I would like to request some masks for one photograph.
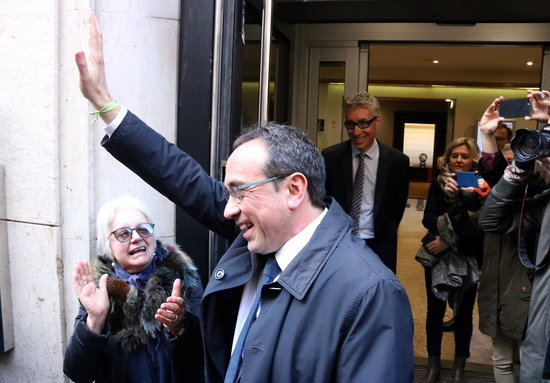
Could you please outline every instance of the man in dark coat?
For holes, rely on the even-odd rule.
[[[206,288],[201,307],[201,325],[204,335],[207,381],[223,382],[229,365],[236,359],[239,363],[237,378],[243,383],[250,382],[411,382],[413,377],[412,317],[406,293],[397,279],[362,241],[351,234],[352,222],[335,200],[324,198],[324,169],[322,157],[303,132],[295,128],[273,124],[261,126],[239,137],[228,160],[224,185],[207,175],[196,161],[159,135],[125,108],[116,107],[111,111],[101,114],[109,132],[102,143],[109,152],[153,186],[211,229],[228,238],[234,238],[237,224],[240,233],[218,264]],[[91,17],[89,61],[81,51],[75,55],[81,79],[81,92],[98,110],[111,100],[105,81],[100,34],[96,19]],[[264,263],[274,258],[280,270],[274,281],[263,286],[258,282]],[[245,332],[244,320],[250,312],[253,321],[241,352],[232,352],[239,347],[234,342]],[[256,294],[261,294],[261,307],[257,311],[251,302]]]
[[[345,99],[344,104],[345,121],[344,126],[350,139],[325,149],[322,153],[326,164],[326,194],[335,198],[344,209],[356,222],[354,233],[364,240],[390,269],[395,272],[397,259],[397,230],[403,215],[408,196],[408,180],[409,158],[401,152],[378,141],[375,136],[382,119],[378,100],[366,91]],[[357,172],[362,160],[364,167],[364,176],[359,192],[355,183]],[[358,200],[354,205],[354,194]],[[352,209],[355,204],[357,210]]]

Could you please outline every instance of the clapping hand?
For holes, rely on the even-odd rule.
[[[156,319],[163,323],[163,324],[172,335],[178,336],[182,334],[184,330],[185,303],[181,295],[181,280],[177,278],[174,282],[171,296],[167,298],[165,303],[162,303],[155,316]]]
[[[86,325],[91,330],[100,334],[106,319],[109,308],[109,301],[107,289],[107,274],[103,275],[99,280],[99,286],[96,286],[92,275],[88,263],[83,261],[78,261],[74,268],[73,280],[73,284],[79,300],[88,314]]]

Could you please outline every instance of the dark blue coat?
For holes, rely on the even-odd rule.
[[[328,212],[310,241],[282,273],[274,288],[265,290],[262,299],[262,311],[248,335],[244,352],[241,382],[347,382],[411,382],[413,378],[413,324],[409,301],[403,288],[395,276],[363,242],[351,234],[351,220],[335,200],[327,200]],[[236,234],[235,224],[223,217],[225,202],[222,184],[210,178],[194,160],[149,128],[135,116],[129,113],[110,139],[104,139],[103,144],[114,156],[212,230],[229,238]],[[217,266],[206,288],[201,307],[201,324],[205,346],[207,381],[222,382],[229,359],[234,328],[243,287],[252,275],[252,257],[242,236],[238,236]]]

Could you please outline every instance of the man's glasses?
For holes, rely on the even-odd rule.
[[[371,124],[375,121],[378,116],[376,116],[369,120],[361,120],[357,122],[349,120],[345,121],[344,123],[344,127],[348,130],[352,130],[357,126],[361,129],[365,129],[369,128]]]
[[[243,192],[244,190],[254,186],[274,181],[287,177],[288,176],[277,176],[273,177],[259,181],[254,182],[237,186],[235,186],[225,189],[226,197],[227,199],[232,198],[238,203],[242,202],[243,196]]]
[[[127,227],[122,227],[115,230],[111,233],[115,238],[118,241],[122,243],[128,242],[131,238],[134,230],[142,238],[148,238],[152,236],[154,232],[154,224],[150,223],[143,223],[138,226],[133,228]]]

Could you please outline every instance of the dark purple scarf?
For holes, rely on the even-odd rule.
[[[157,243],[154,257],[150,263],[145,269],[138,273],[132,274],[127,271],[123,268],[117,263],[115,263],[114,270],[117,277],[122,279],[128,282],[129,284],[134,286],[141,291],[143,291],[148,280],[151,275],[156,270],[157,262],[162,261],[169,252]]]

